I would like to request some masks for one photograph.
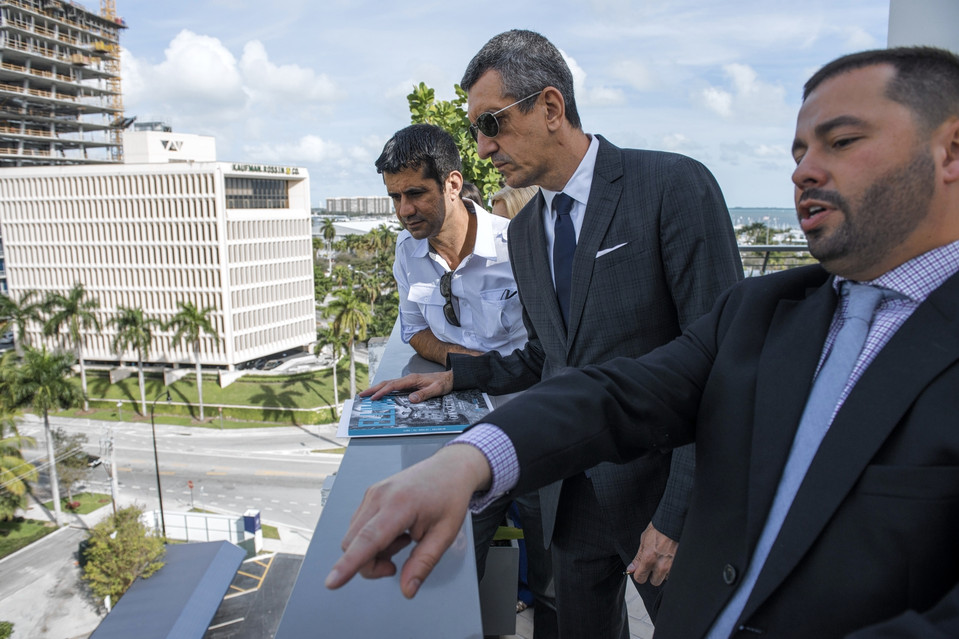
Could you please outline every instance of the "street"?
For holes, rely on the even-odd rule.
[[[320,513],[321,489],[324,479],[338,469],[342,454],[317,452],[344,446],[346,441],[335,439],[335,425],[224,430],[157,424],[157,453],[165,511],[188,510],[192,507],[230,514],[241,514],[249,508],[259,509],[263,523],[291,527],[311,534]],[[120,503],[136,502],[149,511],[158,508],[157,487],[150,422],[106,422],[78,419],[51,418],[51,428],[61,427],[68,433],[85,433],[88,439],[85,449],[96,458],[104,454],[104,463],[91,470],[85,489],[110,494],[107,448],[101,441],[107,442],[111,428],[115,444]],[[24,451],[29,460],[43,459],[44,437],[41,419],[27,414],[21,424],[21,434],[35,437],[38,446]]]

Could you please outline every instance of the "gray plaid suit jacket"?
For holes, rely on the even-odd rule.
[[[678,154],[617,148],[601,137],[589,199],[573,263],[569,331],[565,329],[552,281],[542,215],[544,201],[540,193],[513,219],[509,228],[509,251],[529,337],[528,345],[505,357],[493,352],[478,357],[450,355],[455,388],[480,388],[492,394],[515,392],[560,373],[563,368],[597,364],[618,356],[638,357],[674,339],[688,325],[710,309],[720,293],[742,278],[742,267],[729,215],[720,189],[711,173],[699,162]],[[672,473],[669,453],[655,453],[626,464],[600,464],[589,473],[606,521],[596,524],[613,530],[622,545],[621,554],[631,560],[646,522],[652,521],[660,531],[676,540],[680,537],[692,482],[694,452],[689,447],[673,452]],[[552,539],[561,481],[541,490],[545,542]]]

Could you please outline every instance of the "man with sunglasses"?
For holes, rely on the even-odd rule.
[[[492,352],[475,358],[450,354],[449,372],[409,376],[365,391],[372,394],[413,387],[420,400],[458,388],[478,387],[492,394],[515,392],[558,374],[565,367],[598,364],[618,356],[640,356],[680,335],[683,329],[710,309],[719,294],[742,278],[742,268],[728,212],[716,180],[702,164],[681,155],[617,148],[601,137],[583,132],[574,98],[572,73],[558,50],[540,34],[514,30],[492,38],[469,64],[461,84],[468,94],[468,112],[480,157],[489,158],[513,188],[540,184],[541,192],[513,219],[509,232],[509,250],[529,337],[527,346],[508,355]],[[629,639],[624,569],[634,563],[634,582],[651,616],[656,615],[660,586],[668,573],[683,525],[692,482],[693,451],[689,447],[670,454],[655,454],[620,465],[604,464],[540,490],[546,540],[552,547],[560,636]]]
[[[445,365],[448,354],[478,355],[490,351],[506,355],[526,344],[527,336],[521,317],[522,310],[508,259],[507,234],[508,220],[485,211],[477,202],[460,197],[463,181],[460,156],[454,140],[447,132],[431,124],[417,124],[400,130],[387,142],[375,165],[382,177],[404,229],[398,236],[393,270],[399,293],[401,336],[422,357]],[[478,575],[482,579],[489,546],[510,502],[515,502],[529,538],[525,544],[528,558],[527,582],[535,600],[534,613],[538,639],[555,637],[556,620],[553,601],[551,559],[543,543],[538,493],[516,496],[473,517]]]

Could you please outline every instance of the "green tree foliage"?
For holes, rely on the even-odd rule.
[[[22,447],[36,443],[32,438],[20,435],[12,415],[7,409],[0,407],[0,521],[13,519],[18,508],[25,508],[30,483],[37,481],[37,469],[23,458]]]
[[[60,428],[53,430],[54,448],[57,461],[57,474],[61,490],[67,493],[68,502],[73,502],[73,486],[87,478],[90,470],[88,454],[82,449],[88,440],[86,435],[82,433],[70,434]]]
[[[333,362],[332,372],[333,376],[334,405],[339,407],[339,399],[337,373],[338,363],[347,345],[347,341],[345,337],[329,328],[326,328],[317,330],[317,340],[315,348],[315,354],[319,355],[322,350],[329,345]],[[336,415],[336,408],[334,408],[334,418]]]
[[[10,639],[12,636],[14,625],[13,623],[5,621],[0,621],[0,639]]]
[[[390,335],[398,315],[399,296],[395,286],[390,291],[379,296],[374,304],[375,308],[375,312],[371,318],[367,332],[369,336],[384,337]]]
[[[51,293],[44,302],[44,309],[49,315],[44,326],[44,333],[49,336],[57,335],[65,328],[70,341],[74,344],[76,356],[80,369],[84,411],[88,410],[86,374],[83,356],[84,331],[94,330],[99,331],[101,326],[94,312],[101,306],[98,299],[88,297],[83,284],[78,282],[66,295],[59,293]]]
[[[148,357],[152,344],[154,331],[163,328],[160,320],[146,316],[142,309],[119,306],[117,316],[110,319],[110,323],[116,327],[117,333],[112,344],[113,349],[121,359],[124,352],[131,349],[137,352],[138,372],[138,380],[141,403],[141,415],[146,415],[146,397],[143,364],[144,359]]]
[[[30,321],[40,322],[42,318],[41,313],[41,303],[35,300],[39,294],[34,289],[24,293],[18,301],[4,294],[0,294],[0,333],[10,330],[14,330],[17,342],[22,345],[27,344],[26,329]]]
[[[140,520],[143,511],[134,505],[119,510],[92,529],[82,556],[84,580],[96,596],[102,599],[109,596],[115,604],[138,577],[148,578],[163,566],[162,558],[165,552],[163,541],[150,533]]]
[[[191,302],[179,301],[178,305],[180,309],[165,327],[166,330],[175,330],[172,340],[174,347],[184,341],[192,347],[195,361],[199,411],[199,420],[204,421],[204,410],[202,388],[202,375],[199,352],[201,337],[204,333],[217,342],[220,338],[211,318],[214,307],[199,309]]]
[[[355,396],[356,392],[355,367],[355,343],[357,339],[361,341],[366,339],[367,330],[370,320],[370,314],[367,303],[362,300],[352,288],[342,288],[334,291],[334,297],[327,306],[327,316],[333,318],[332,331],[346,339],[350,358],[350,387],[351,397]]]
[[[53,437],[50,426],[49,415],[50,410],[73,408],[85,400],[85,393],[81,392],[69,379],[72,375],[73,357],[66,353],[47,353],[46,348],[38,349],[27,346],[24,350],[23,358],[19,367],[8,364],[6,359],[0,369],[0,382],[9,389],[2,392],[3,397],[9,394],[14,406],[28,406],[37,414],[43,418],[51,480],[50,482],[57,523],[60,522],[61,515],[59,485],[55,460]]]
[[[450,101],[435,100],[435,90],[421,82],[407,97],[411,114],[411,124],[427,123],[436,125],[450,133],[454,139],[461,155],[463,167],[462,172],[465,180],[477,185],[486,203],[491,195],[500,188],[502,177],[489,160],[480,159],[475,142],[469,133],[469,120],[466,113],[467,93],[458,85],[453,85],[457,97]]]

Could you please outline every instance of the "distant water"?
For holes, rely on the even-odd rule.
[[[734,207],[729,209],[732,222],[734,226],[747,225],[757,222],[764,222],[773,229],[785,230],[790,228],[799,229],[795,208],[756,208]]]

